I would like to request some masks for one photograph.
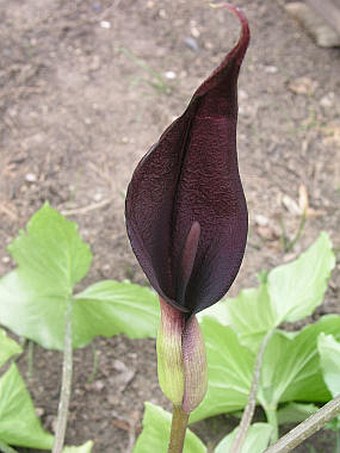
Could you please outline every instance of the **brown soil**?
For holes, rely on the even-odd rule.
[[[123,220],[124,193],[136,163],[174,117],[182,112],[192,92],[217,64],[236,39],[239,26],[226,12],[214,10],[201,0],[110,0],[10,0],[0,0],[1,37],[0,86],[1,135],[0,150],[0,274],[6,273],[12,266],[5,247],[45,199],[79,223],[82,236],[92,245],[94,264],[85,284],[105,278],[128,279],[145,284],[145,279],[128,245]],[[245,9],[251,26],[253,40],[240,76],[239,158],[250,214],[251,234],[243,267],[231,293],[235,294],[240,287],[255,285],[257,272],[292,258],[312,242],[322,229],[329,232],[337,252],[340,246],[339,226],[340,160],[340,107],[334,95],[339,91],[340,62],[338,49],[319,49],[287,14],[280,1],[240,0],[238,5]],[[134,428],[138,431],[145,400],[168,406],[157,385],[154,340],[132,341],[121,336],[107,340],[97,339],[92,346],[76,352],[73,396],[67,442],[76,445],[92,438],[95,442],[94,452],[127,452],[134,439]],[[60,354],[35,347],[34,375],[28,382],[46,428],[52,429],[57,406],[61,363]],[[293,238],[299,227],[299,194],[307,193],[310,210],[302,236],[290,252],[282,249],[282,222],[289,237]],[[325,303],[316,314],[339,311],[339,264],[333,275]],[[197,428],[206,441],[220,437],[225,419],[222,424],[200,424]],[[91,383],[94,348],[98,358],[98,369]],[[332,451],[332,447],[320,443],[323,451]],[[20,362],[25,374],[26,355]]]

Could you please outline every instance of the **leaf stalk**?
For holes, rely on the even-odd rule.
[[[256,406],[257,393],[259,385],[264,355],[267,346],[269,341],[274,331],[273,329],[266,334],[261,343],[259,347],[255,363],[252,382],[251,385],[247,404],[243,412],[242,416],[236,436],[232,445],[231,450],[234,453],[241,453],[243,444],[244,444],[249,427],[253,418]]]
[[[285,453],[291,451],[305,440],[322,428],[326,423],[333,419],[336,415],[340,413],[340,395],[325,404],[321,409],[320,409],[281,438],[274,444],[269,447],[264,453]]]
[[[71,389],[73,369],[73,358],[72,335],[72,300],[70,299],[66,303],[65,318],[64,349],[63,358],[62,384],[61,389],[58,410],[56,429],[52,453],[62,453],[65,438],[71,393]]]

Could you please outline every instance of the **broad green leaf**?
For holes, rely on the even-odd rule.
[[[22,352],[22,348],[13,340],[7,336],[6,332],[2,329],[0,329],[0,367],[10,358],[15,355],[19,354]]]
[[[288,264],[277,267],[261,278],[259,287],[241,291],[237,297],[224,300],[202,313],[201,318],[212,317],[222,324],[231,326],[239,336],[241,343],[249,348],[255,353],[258,349],[261,341],[264,336],[283,322],[292,322],[311,314],[318,305],[322,303],[328,280],[335,261],[330,241],[326,233],[322,233],[317,241],[304,253],[296,260]]]
[[[233,330],[229,327],[223,326],[213,319],[208,317],[202,320],[201,325],[206,344],[208,365],[208,389],[206,397],[198,408],[191,415],[190,422],[194,422],[218,414],[231,412],[243,408],[246,404],[250,387],[255,357],[248,349],[241,345],[237,336]]]
[[[46,203],[40,210],[35,213],[27,225],[27,231],[21,231],[19,235],[8,248],[18,265],[17,269],[4,277],[0,281],[0,322],[4,325],[18,334],[31,339],[48,348],[63,349],[64,315],[66,306],[72,294],[73,285],[86,275],[90,265],[92,257],[88,245],[83,242],[78,233],[78,228],[76,224],[67,220]]]
[[[321,367],[323,375],[324,380],[327,386],[333,397],[339,396],[340,392],[340,342],[335,339],[333,335],[328,335],[321,333],[318,339],[318,350],[320,355]],[[338,335],[339,340],[340,339],[340,335]]]
[[[86,443],[80,446],[68,446],[64,448],[62,453],[91,453],[94,444],[93,441],[87,441]]]
[[[150,403],[145,403],[145,411],[143,421],[143,430],[137,440],[133,453],[152,453],[150,452],[165,453],[168,451],[168,447],[171,425],[171,414],[159,407]],[[206,453],[206,448],[199,438],[188,429],[186,435],[183,453]]]
[[[310,404],[296,403],[292,402],[287,404],[281,408],[277,411],[277,415],[279,424],[292,424],[299,423],[303,421],[311,415],[315,413],[319,408],[315,404]]]
[[[95,284],[73,298],[73,346],[77,348],[86,345],[96,336],[112,336],[122,332],[131,338],[155,337],[159,314],[159,308],[156,296],[150,289],[126,282],[104,281]],[[17,333],[33,340],[46,348],[63,350],[65,302],[51,294],[43,295],[42,291],[37,293],[25,280],[21,279],[17,272],[13,271],[0,281],[0,300],[10,301],[11,310],[2,309],[0,304],[0,315],[2,323]]]
[[[217,303],[207,308],[200,312],[196,315],[200,323],[206,317],[212,318],[218,321],[222,325],[227,326],[231,326],[231,321],[229,311],[229,303],[230,299],[223,299]]]
[[[268,290],[273,311],[277,326],[282,322],[294,322],[303,318],[311,314],[317,306],[321,304],[326,290],[330,274],[335,264],[335,258],[332,249],[332,245],[328,235],[323,232],[312,246],[296,260],[290,263],[278,267],[271,271],[268,276]]]
[[[242,453],[260,453],[264,452],[269,443],[272,432],[272,426],[266,423],[255,423],[249,427],[246,437],[245,441],[242,447]],[[217,446],[214,453],[231,453],[232,444],[235,438],[239,428],[235,428],[231,433],[224,437],[220,443]]]
[[[19,267],[0,280],[0,323],[18,334],[34,340],[45,348],[62,350],[64,342],[65,311],[68,304],[72,303],[73,344],[75,348],[84,346],[98,335],[111,336],[121,332],[133,338],[154,336],[158,318],[158,307],[155,294],[148,289],[129,284],[110,281],[97,283],[74,297],[72,295],[75,284],[87,273],[91,260],[91,254],[88,246],[81,240],[75,224],[67,220],[46,204],[30,220],[27,227],[27,233],[22,232],[9,248]]]
[[[270,340],[264,355],[264,360],[261,373],[261,385],[259,390],[258,399],[264,407],[269,406],[275,407],[279,402],[298,401],[323,402],[328,401],[330,397],[329,392],[323,380],[317,347],[317,340],[320,333],[333,334],[340,337],[340,316],[336,315],[329,315],[324,317],[314,324],[306,327],[297,333],[286,333],[281,331],[277,331]]]
[[[1,376],[0,381],[0,440],[10,445],[22,446],[30,448],[34,448],[50,450],[53,443],[53,436],[43,430],[39,420],[36,415],[32,401],[23,381],[15,364],[12,364],[10,368]]]
[[[78,225],[66,219],[59,213],[46,204],[35,213],[27,225],[26,231],[21,230],[17,238],[9,245],[8,249],[17,264],[20,274],[29,279],[31,284],[36,288],[42,288],[45,293],[47,287],[49,292],[65,298],[70,296],[73,286],[87,274],[92,260],[92,255],[88,245],[83,242],[78,232]]]
[[[23,277],[18,271],[14,271],[4,276],[0,281],[0,317],[1,323],[19,335],[26,337],[40,344],[46,348],[63,350],[64,324],[64,320],[66,304],[65,298],[59,296],[52,291],[50,292],[48,287],[38,289],[34,287],[28,279]]]
[[[110,336],[121,333],[133,338],[155,337],[159,319],[159,303],[156,294],[148,288],[126,282],[106,281],[102,281],[87,288],[86,290],[75,296],[73,308],[74,312],[74,328],[76,337],[74,342],[77,344],[87,342],[98,335]]]
[[[271,306],[266,284],[262,284],[257,288],[247,289],[240,292],[236,298],[226,300],[232,327],[238,335],[241,343],[256,353],[264,336],[275,327],[276,323]]]

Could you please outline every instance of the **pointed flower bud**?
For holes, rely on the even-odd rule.
[[[160,386],[164,394],[175,406],[180,407],[188,414],[196,408],[202,401],[205,395],[207,387],[207,368],[205,347],[203,338],[196,317],[193,315],[187,319],[184,313],[168,304],[160,298],[161,314],[160,327],[158,332],[157,339],[158,375]]]
[[[158,141],[138,165],[129,184],[126,201],[126,221],[128,233],[133,250],[151,284],[163,300],[172,306],[187,314],[187,318],[221,299],[233,282],[239,270],[245,249],[247,233],[247,207],[239,175],[236,146],[237,100],[237,83],[240,67],[249,42],[249,28],[244,14],[236,8],[226,5],[240,20],[242,29],[238,43],[227,55],[219,66],[202,84],[195,92],[185,112],[167,128]]]
[[[157,354],[158,376],[159,383],[162,390],[166,397],[176,406],[181,406],[184,394],[184,371],[182,347],[182,336],[185,324],[185,319],[183,313],[169,305],[160,299],[161,313],[160,324],[157,336]]]

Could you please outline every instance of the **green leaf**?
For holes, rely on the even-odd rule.
[[[53,436],[42,429],[39,419],[37,418],[33,404],[29,394],[15,364],[12,364],[10,368],[0,377],[0,440],[10,445],[23,446],[30,448],[34,448],[50,450],[53,443]]]
[[[17,271],[13,271],[0,280],[0,315],[1,323],[19,335],[26,337],[40,344],[46,348],[63,350],[64,322],[66,303],[65,298],[59,296],[52,291],[50,292],[48,287],[44,289],[38,289],[33,286],[30,281]]]
[[[29,279],[31,284],[37,288],[48,289],[49,293],[54,293],[60,297],[69,297],[72,291],[73,286],[87,274],[92,260],[92,256],[89,246],[83,242],[78,232],[78,225],[66,219],[59,213],[46,204],[35,213],[27,225],[27,232],[21,230],[18,237],[11,243],[8,249],[18,266],[20,274]]]
[[[171,425],[171,414],[159,407],[150,403],[145,403],[145,411],[143,421],[143,430],[141,434],[138,438],[134,448],[133,453],[151,453],[149,452],[165,453],[168,451],[168,447]],[[206,448],[199,438],[188,429],[186,435],[183,453],[206,453]]]
[[[196,315],[200,323],[206,317],[212,318],[218,321],[222,325],[227,326],[231,326],[232,322],[230,318],[229,309],[229,302],[231,299],[226,298],[200,312]]]
[[[214,415],[236,411],[244,407],[247,401],[252,378],[252,373],[255,357],[248,349],[241,345],[237,336],[231,328],[223,326],[213,319],[208,317],[202,320],[201,325],[206,344],[208,365],[208,389],[207,394],[201,405],[193,412],[190,418],[190,422],[194,422]]]
[[[18,264],[18,268],[0,280],[0,315],[1,323],[18,334],[27,337],[48,348],[63,349],[64,317],[65,309],[72,295],[73,285],[86,275],[92,259],[89,247],[80,238],[77,225],[67,220],[46,203],[42,208],[33,215],[27,226],[27,232],[22,231],[9,247],[9,251]]]
[[[275,327],[276,321],[272,309],[266,283],[261,285],[257,288],[242,290],[237,297],[232,299],[227,299],[229,316],[233,328],[238,335],[241,343],[256,353],[264,336]]]
[[[328,235],[323,232],[312,246],[296,260],[290,263],[278,267],[271,271],[268,276],[268,290],[276,323],[277,326],[282,322],[294,322],[303,318],[311,314],[317,306],[322,303],[324,295],[331,272],[335,264],[335,258],[332,249],[332,245]]]
[[[292,322],[311,314],[317,306],[321,304],[335,260],[330,241],[326,233],[322,233],[316,242],[303,254],[296,260],[288,264],[277,267],[261,278],[259,287],[241,291],[235,298],[228,298],[203,312],[200,318],[212,317],[222,324],[231,326],[239,336],[241,343],[256,353],[264,336],[283,322]]]
[[[62,453],[91,453],[94,444],[93,441],[87,441],[86,443],[80,446],[68,446],[64,448]]]
[[[72,303],[73,344],[75,348],[84,346],[98,335],[111,336],[121,332],[133,338],[155,336],[159,310],[155,294],[148,289],[126,283],[110,281],[97,283],[74,297],[72,296],[74,284],[86,275],[91,261],[91,253],[88,246],[80,238],[77,225],[67,220],[48,205],[44,205],[30,220],[27,227],[27,233],[22,232],[9,248],[19,267],[0,280],[0,315],[1,323],[18,334],[31,339],[46,348],[62,350],[64,343],[65,310],[68,304]]]
[[[321,367],[323,375],[324,380],[327,386],[333,397],[339,396],[340,392],[340,342],[335,339],[333,335],[328,335],[321,333],[318,339],[318,350],[320,355]],[[340,335],[337,336],[340,338]]]
[[[299,423],[303,421],[313,414],[319,409],[316,405],[312,404],[308,404],[298,403],[291,402],[279,409],[277,413],[278,419],[279,424],[292,424]]]
[[[148,288],[126,282],[106,281],[102,281],[91,286],[81,293],[76,295],[74,299],[74,328],[76,337],[74,342],[77,344],[85,343],[98,335],[110,336],[121,333],[126,335],[130,338],[136,338],[155,337],[159,319],[159,303],[156,294]]]
[[[22,352],[22,348],[13,340],[8,337],[6,333],[3,329],[0,329],[0,367],[10,358],[15,355],[21,354]]]
[[[255,423],[249,427],[246,437],[245,441],[242,447],[242,453],[260,453],[264,452],[269,443],[272,432],[272,426],[266,423]],[[231,452],[232,444],[237,434],[239,428],[235,428],[231,433],[224,437],[220,443],[217,446],[214,453],[227,453]]]
[[[320,333],[323,332],[336,335],[340,338],[340,316],[336,315],[328,315],[320,319],[317,323],[308,326],[297,333],[286,333],[281,331],[277,331],[270,340],[264,355],[264,360],[261,373],[261,385],[259,390],[258,399],[264,407],[275,406],[280,402],[297,401],[324,402],[328,401],[330,397],[329,392],[323,380],[317,347],[317,340]]]

